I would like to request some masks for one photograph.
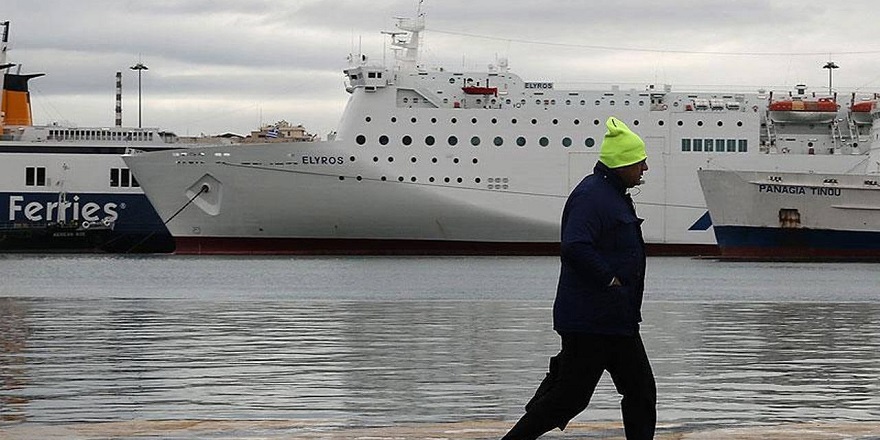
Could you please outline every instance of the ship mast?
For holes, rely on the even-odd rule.
[[[425,29],[424,15],[421,11],[421,1],[415,18],[399,17],[393,17],[397,20],[396,27],[410,35],[398,38],[398,33],[389,33],[392,38],[391,50],[395,51],[395,56],[397,63],[397,69],[403,71],[415,71],[418,67],[418,57],[420,42],[420,33]]]

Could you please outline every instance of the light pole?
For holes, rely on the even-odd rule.
[[[835,69],[840,68],[832,61],[828,61],[823,67],[824,69],[828,69],[829,73],[829,86],[828,84],[829,91],[829,95],[832,95],[832,75],[833,69]]]
[[[141,83],[141,74],[143,70],[148,70],[148,67],[140,62],[135,65],[130,67],[131,70],[136,70],[138,73],[138,128],[142,128],[142,121],[141,114],[142,110],[141,103],[141,90],[142,92]]]

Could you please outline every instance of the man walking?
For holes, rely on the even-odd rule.
[[[621,406],[627,440],[653,438],[656,421],[656,387],[650,364],[639,334],[646,262],[641,224],[627,190],[642,183],[642,174],[648,170],[645,143],[620,120],[609,117],[599,159],[592,174],[584,178],[571,193],[564,207],[561,226],[561,269],[553,311],[554,330],[561,336],[561,352],[551,359],[549,372],[526,407],[526,413],[506,435],[503,440],[535,439],[556,427],[564,429],[568,422],[587,407],[593,392],[604,371],[609,372],[618,393],[622,395]]]

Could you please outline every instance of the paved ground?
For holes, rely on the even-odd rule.
[[[512,422],[486,421],[472,421],[451,423],[417,424],[390,427],[356,428],[334,427],[334,423],[322,421],[169,420],[165,421],[135,421],[104,423],[82,423],[59,425],[38,425],[27,423],[11,426],[0,427],[0,438],[12,440],[53,439],[87,440],[112,438],[117,439],[172,438],[181,439],[230,438],[239,439],[316,439],[361,440],[471,440],[498,439]],[[659,425],[656,440],[795,440],[835,440],[839,439],[880,440],[880,422],[817,422],[756,427],[703,427]],[[624,440],[620,423],[572,423],[564,433],[557,431],[545,436],[548,440],[601,439]]]

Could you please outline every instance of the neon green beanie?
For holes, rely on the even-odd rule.
[[[628,166],[642,161],[647,158],[645,144],[641,138],[633,132],[620,120],[612,116],[606,122],[607,131],[602,142],[599,160],[601,162],[610,168],[618,168]]]

